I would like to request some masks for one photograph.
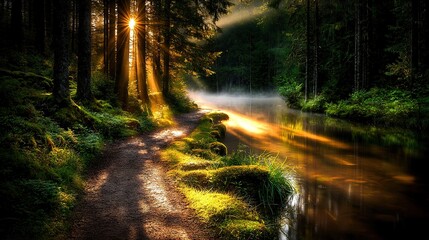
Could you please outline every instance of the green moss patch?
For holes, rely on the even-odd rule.
[[[202,118],[199,125],[188,137],[174,143],[162,153],[162,159],[170,164],[171,168],[170,172],[179,182],[181,190],[189,201],[190,207],[194,209],[203,221],[217,229],[220,239],[272,239],[276,237],[278,228],[277,219],[278,215],[285,203],[285,199],[292,191],[291,185],[285,178],[281,169],[274,164],[267,164],[271,158],[267,155],[250,155],[241,150],[228,155],[226,145],[217,141],[225,135],[226,127],[220,121],[228,119],[226,114],[218,112],[208,114]]]

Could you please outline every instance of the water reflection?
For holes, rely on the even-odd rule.
[[[287,108],[281,98],[263,96],[250,98],[224,95],[208,95],[192,92],[192,96],[199,105],[224,110],[231,118],[226,124],[228,129],[225,143],[232,150],[240,144],[248,145],[255,151],[269,151],[279,155],[279,160],[287,159],[289,165],[294,167],[300,191],[292,197],[286,220],[281,238],[298,239],[409,239],[420,234],[426,235],[425,228],[429,222],[429,210],[426,205],[429,201],[427,178],[422,170],[425,165],[424,158],[428,145],[417,138],[414,134],[400,130],[390,130],[355,124],[328,118],[322,115],[305,113]]]

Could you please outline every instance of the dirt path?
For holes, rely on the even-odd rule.
[[[70,239],[101,239],[105,240],[116,239],[214,239],[213,235],[193,214],[191,209],[187,208],[183,196],[174,189],[173,183],[166,173],[166,168],[159,160],[159,150],[166,147],[173,140],[185,136],[195,128],[199,118],[204,114],[200,111],[179,116],[176,120],[177,126],[154,132],[150,135],[135,137],[110,145],[103,156],[105,164],[90,174],[85,190],[84,198],[76,210],[74,223]]]

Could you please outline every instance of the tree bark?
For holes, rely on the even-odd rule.
[[[70,100],[69,81],[68,76],[69,78],[69,59],[70,37],[70,10],[71,6],[70,1],[63,0],[65,1],[54,1],[53,4],[53,37],[54,59],[54,71],[53,76],[54,84],[53,93],[54,99],[58,105],[65,106],[69,104]]]
[[[22,4],[22,0],[14,0],[16,1],[12,1],[11,18],[11,29],[13,44],[16,48],[20,49],[22,48],[23,38],[23,27],[22,10],[23,6]]]
[[[108,0],[103,0],[103,73],[104,71],[105,75],[108,75],[109,65],[108,50],[109,44],[108,39],[109,41],[109,11]]]
[[[314,60],[313,67],[313,89],[314,97],[318,96],[317,95],[318,89],[319,67],[319,62],[318,64],[319,56],[319,29],[320,25],[319,20],[319,0],[315,0],[315,9],[314,30],[314,57],[313,62]]]
[[[108,37],[109,35],[108,44],[108,55],[109,61],[108,59],[109,69],[109,76],[113,79],[115,79],[116,69],[116,62],[115,53],[116,53],[115,49],[116,49],[115,43],[116,17],[116,1],[114,0],[108,0],[109,4],[109,32]]]
[[[47,51],[52,51],[53,49],[53,38],[52,40],[53,32],[53,0],[45,0],[45,20],[46,36],[46,42],[49,43]]]
[[[72,53],[77,54],[77,43],[76,39],[78,24],[78,1],[81,1],[79,0],[71,0],[72,2],[72,21],[71,26],[72,24],[71,31],[71,49]]]
[[[308,83],[310,79],[311,74],[310,76],[311,54],[311,27],[311,11],[310,0],[306,0],[306,71],[304,87],[304,93],[305,101],[309,100],[308,99]]]
[[[411,40],[411,78],[412,82],[415,82],[419,73],[419,0],[412,0],[411,5],[412,3],[412,19]]]
[[[138,10],[137,29],[136,27],[137,32],[137,36],[138,46],[137,51],[138,55],[137,62],[137,73],[138,83],[137,81],[138,88],[139,98],[144,104],[148,104],[149,102],[148,89],[147,80],[146,57],[147,59],[146,46],[146,0],[139,0],[138,4]]]
[[[361,0],[356,0],[355,3],[355,37],[354,41],[355,46],[354,55],[355,53],[354,60],[354,91],[358,91],[360,89],[361,71]]]
[[[90,101],[92,100],[91,83],[91,0],[79,0],[79,21],[78,44],[78,63],[77,94],[77,98],[81,100]]]
[[[118,0],[118,7],[117,42],[117,68],[116,81],[115,88],[118,99],[123,109],[126,109],[127,105],[128,97],[129,69],[129,49],[130,33],[128,23],[129,19],[130,7],[130,0]]]
[[[45,0],[38,0],[40,1],[35,1],[33,2],[34,6],[34,11],[35,11],[34,15],[35,35],[35,46],[37,50],[40,54],[44,54],[45,52]]]
[[[165,23],[164,28],[164,52],[163,57],[164,63],[164,67],[162,83],[162,91],[165,97],[169,95],[170,75],[170,55],[171,41],[170,16],[171,0],[167,0],[165,1],[164,12]]]

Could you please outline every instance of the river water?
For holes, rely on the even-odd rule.
[[[285,167],[287,175],[296,184],[296,193],[290,198],[288,209],[284,214],[285,222],[278,239],[429,239],[429,179],[428,168],[429,144],[419,134],[400,129],[386,129],[334,119],[318,114],[305,113],[288,108],[279,96],[242,96],[235,94],[211,95],[199,92],[190,92],[191,97],[200,107],[222,110],[230,116],[230,120],[224,122],[228,129],[225,143],[230,151],[244,145],[249,147],[253,152],[268,152],[277,156],[277,161]]]

